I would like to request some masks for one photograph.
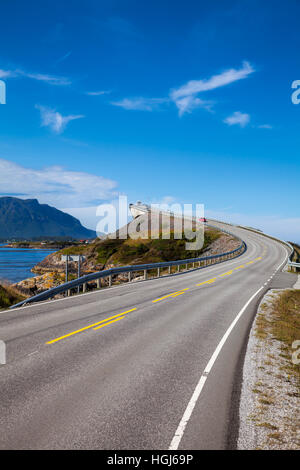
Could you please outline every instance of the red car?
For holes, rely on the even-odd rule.
[[[203,217],[204,218],[200,218],[199,221],[201,222],[205,222],[206,224],[207,220],[207,219]]]

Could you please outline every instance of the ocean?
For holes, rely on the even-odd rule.
[[[0,280],[4,280],[11,283],[15,283],[27,278],[33,277],[35,274],[31,272],[31,269],[38,263],[55,250],[28,249],[18,248],[4,248],[4,244],[0,244]]]

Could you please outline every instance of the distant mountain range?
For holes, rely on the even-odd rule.
[[[79,220],[72,216],[46,204],[41,204],[35,199],[29,199],[25,200],[13,197],[0,197],[0,239],[4,240],[8,239],[25,240],[29,240],[45,238],[50,239],[57,238],[78,239],[96,238],[96,232],[82,226]]]

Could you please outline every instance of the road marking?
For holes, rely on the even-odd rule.
[[[170,297],[174,297],[178,295],[182,295],[180,294],[183,293],[188,290],[190,289],[188,288],[186,288],[179,291],[176,291],[172,293],[162,297],[156,299],[152,301],[152,303],[156,303],[157,302],[165,299]]]
[[[243,265],[240,266],[235,268],[235,270],[241,269],[246,267]]]
[[[225,333],[214,352],[206,366],[204,370],[189,402],[187,406],[180,422],[170,445],[169,450],[177,450],[179,446],[187,425],[204,386],[208,376],[212,369],[214,364],[218,357],[223,347],[235,326],[247,308],[255,297],[263,290],[263,286],[259,289],[258,289],[246,303],[235,318]],[[286,249],[286,257],[282,264],[278,266],[277,271],[285,264],[288,257],[288,253]]]
[[[255,261],[250,261],[245,264],[249,265],[255,263],[253,262]]]
[[[61,340],[69,337],[76,334],[91,328],[100,324],[121,316],[131,312],[137,310],[137,308],[134,308],[129,310],[113,316],[88,326],[84,327],[80,329],[69,333],[63,336],[59,337],[45,343],[49,345],[57,342]]]
[[[195,286],[200,286],[206,284],[214,283],[215,282],[217,278],[213,278],[213,279],[208,280],[198,284]]]
[[[170,445],[169,450],[177,450],[179,446],[187,425],[197,402],[210,372],[225,343],[231,332],[240,318],[243,314],[248,306],[251,302],[258,294],[263,288],[262,286],[258,291],[256,291],[243,307],[229,327],[224,335],[218,345],[206,366],[204,370],[189,402],[186,408],[182,418],[180,422]]]
[[[186,292],[180,292],[178,293],[173,295],[172,298],[179,296],[185,293]]]
[[[97,330],[109,325],[125,318],[125,316],[124,316],[117,318],[109,322],[105,323],[104,324],[97,327],[96,327],[92,329]]]
[[[229,271],[218,276],[221,277],[231,275],[233,272],[232,270]]]

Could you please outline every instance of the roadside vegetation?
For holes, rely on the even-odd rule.
[[[300,366],[292,363],[291,357],[293,350],[291,349],[293,342],[300,339],[300,290],[285,290],[275,297],[271,305],[272,315],[267,317],[263,314],[260,314],[257,319],[256,326],[256,336],[263,340],[270,336],[274,340],[280,342],[281,348],[281,358],[286,359],[286,363],[284,367],[286,372],[294,377],[297,383],[298,391],[298,395],[300,398]]]
[[[0,310],[9,308],[10,306],[19,302],[25,299],[25,297],[18,292],[17,289],[7,285],[0,285]]]
[[[171,233],[171,239],[167,240],[160,238],[155,240],[151,239],[111,239],[97,240],[90,245],[74,246],[61,250],[58,254],[81,254],[86,256],[89,263],[93,263],[98,266],[99,264],[104,267],[108,264],[120,265],[149,263],[169,261],[198,257],[204,252],[211,243],[219,238],[221,233],[215,230],[206,230],[205,233],[203,246],[200,250],[188,251],[185,249],[186,239],[174,239],[174,233]]]
[[[299,347],[295,341],[300,340],[300,290],[292,289],[285,290],[272,290],[267,293],[259,307],[253,330],[250,335],[244,367],[244,377],[241,401],[241,423],[238,449],[285,450],[300,450],[299,428],[300,366],[298,362],[300,358]]]

